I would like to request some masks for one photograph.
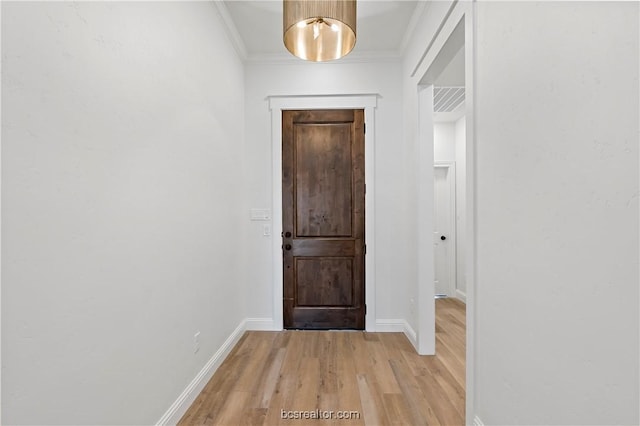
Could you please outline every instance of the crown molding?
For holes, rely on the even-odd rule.
[[[336,60],[318,63],[316,64],[331,65],[338,65],[348,63],[369,63],[392,62],[397,62],[401,61],[402,57],[401,53],[397,51],[371,51],[367,52],[354,52],[344,57]],[[272,64],[276,65],[281,64],[312,64],[315,62],[306,61],[296,57],[286,51],[281,53],[261,54],[252,54],[247,57],[245,61],[248,64]]]
[[[230,14],[226,5],[223,0],[214,0],[213,2],[223,22],[225,31],[234,48],[242,61],[246,61],[248,57],[248,53],[244,42]]]
[[[246,46],[228,9],[224,0],[213,0],[212,2],[223,22],[225,31],[229,39],[240,58],[246,64],[291,64],[310,63],[300,59],[285,51],[284,45],[281,53],[249,53]],[[417,25],[425,11],[429,9],[430,2],[420,0],[417,4],[413,14],[405,32],[399,48],[394,50],[376,51],[353,52],[338,60],[323,62],[323,64],[334,65],[349,63],[367,63],[398,62],[402,60],[405,50],[415,31]]]

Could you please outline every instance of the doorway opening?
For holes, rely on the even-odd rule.
[[[419,317],[419,330],[427,330],[419,338],[424,344],[420,353],[436,353],[448,350],[441,334],[447,332],[460,335],[465,355],[462,360],[465,370],[465,399],[467,423],[472,423],[474,408],[474,338],[475,226],[474,145],[473,64],[474,34],[473,5],[454,3],[414,73],[418,77],[419,131],[422,155],[419,164],[419,193],[422,198],[422,209],[433,209],[433,221],[422,224],[420,251],[432,266],[421,271],[418,292],[420,303],[432,308]],[[434,339],[429,339],[429,333],[433,333]]]
[[[436,59],[444,62],[439,73],[433,74],[433,123],[434,173],[434,259],[435,293],[436,297],[454,297],[466,302],[465,256],[466,236],[466,112],[464,25],[462,20],[456,27]]]
[[[376,257],[375,232],[375,182],[373,173],[375,162],[375,109],[377,105],[378,94],[363,94],[361,95],[325,95],[303,96],[272,96],[268,98],[271,113],[272,167],[272,181],[273,235],[284,235],[282,203],[283,198],[282,183],[282,137],[283,111],[292,110],[363,109],[366,128],[364,139],[365,184],[367,189],[365,204],[365,238],[366,242],[365,285],[365,300],[366,306],[365,331],[375,331],[376,321],[375,286],[376,278],[374,266]],[[283,297],[283,243],[281,238],[274,238],[272,248],[273,315],[273,323],[269,325],[268,330],[284,330]]]

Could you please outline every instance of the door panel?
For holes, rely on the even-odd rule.
[[[299,124],[294,127],[294,149],[296,153],[294,175],[296,179],[296,204],[305,207],[296,209],[296,236],[301,237],[351,236],[352,232],[352,199],[353,193],[351,185],[352,178],[351,167],[352,157],[351,146],[349,142],[351,127],[349,122],[323,125]]]
[[[434,258],[435,292],[436,296],[453,296],[451,271],[452,271],[451,262],[455,262],[451,249],[453,242],[453,236],[451,219],[452,215],[451,172],[450,167],[438,166],[434,168]]]
[[[297,273],[297,306],[350,306],[352,302],[353,258],[302,258],[298,257],[295,262],[295,266]]]
[[[364,329],[364,110],[314,110],[310,111],[283,111],[283,222],[284,328],[323,329]]]

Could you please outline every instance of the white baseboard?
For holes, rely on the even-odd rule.
[[[461,300],[466,303],[466,293],[458,289],[456,289],[456,298],[457,298]]]
[[[248,318],[245,320],[246,324],[246,330],[257,331],[277,331],[274,326],[274,322],[272,318]]]
[[[177,399],[155,425],[159,426],[170,425],[175,425],[186,412],[227,356],[242,336],[246,328],[246,324],[247,320],[243,320],[230,335],[223,344],[191,382],[184,390]]]
[[[380,319],[376,321],[376,332],[401,332],[405,334],[408,339],[417,351],[417,335],[415,331],[406,320],[400,319]]]
[[[478,416],[475,416],[473,420],[473,425],[476,426],[484,426],[484,424],[480,419]]]
[[[416,350],[417,352],[418,348],[417,335],[416,331],[412,328],[408,322],[404,321],[404,329],[403,331]]]
[[[375,325],[376,323],[376,332],[404,332],[404,326],[405,320],[399,319],[377,319]]]

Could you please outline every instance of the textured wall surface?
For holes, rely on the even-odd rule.
[[[237,215],[241,205],[243,133],[243,68],[225,35],[214,7],[206,3],[53,2],[43,3],[2,3],[2,424],[153,424],[158,420],[244,317],[238,252],[242,252]],[[194,354],[193,335],[200,330],[201,349]]]
[[[478,4],[477,51],[477,284],[476,383],[477,415],[486,424],[638,424],[638,352],[639,168],[638,3],[590,2],[482,2]]]

